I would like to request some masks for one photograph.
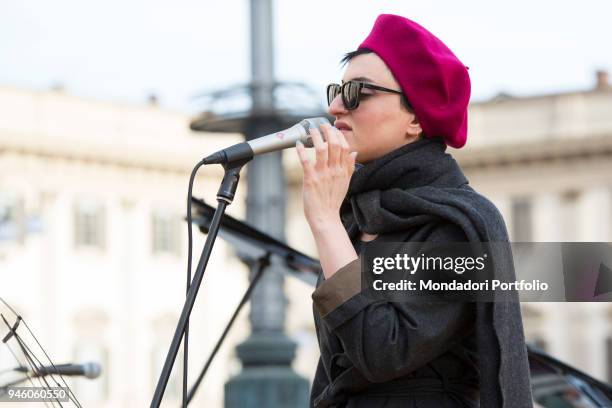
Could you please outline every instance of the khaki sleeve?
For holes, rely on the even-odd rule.
[[[361,292],[361,263],[359,257],[341,268],[328,279],[324,280],[316,290],[312,294],[312,298],[319,314],[323,317],[336,308],[357,294]]]

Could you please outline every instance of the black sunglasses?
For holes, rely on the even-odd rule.
[[[367,94],[362,94],[362,90],[365,88],[380,91],[398,94],[403,96],[402,92],[363,82],[357,81],[347,81],[341,85],[333,83],[328,85],[326,90],[327,92],[327,97],[328,105],[331,105],[332,101],[340,94],[341,94],[344,107],[348,110],[355,110],[359,105],[361,96]]]

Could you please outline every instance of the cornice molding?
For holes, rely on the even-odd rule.
[[[581,138],[558,138],[528,143],[488,146],[469,148],[465,150],[455,150],[451,153],[460,164],[462,168],[467,170],[485,168],[501,168],[519,165],[542,164],[572,160],[589,160],[603,158],[612,158],[612,134],[607,134]]]

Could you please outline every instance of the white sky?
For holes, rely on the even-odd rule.
[[[149,93],[157,93],[163,106],[183,110],[194,110],[192,97],[201,92],[219,89],[249,80],[249,0],[175,0],[171,1],[119,0],[0,0],[0,84],[45,90],[61,82],[69,93],[100,99],[141,103]],[[324,85],[341,77],[338,61],[345,52],[353,50],[365,38],[378,14],[388,12],[404,15],[420,23],[441,38],[470,69],[473,101],[488,98],[502,91],[518,95],[527,95],[589,88],[593,86],[596,69],[612,70],[612,2],[608,0],[555,1],[545,0],[483,1],[464,1],[282,0],[274,0],[277,79],[305,82],[320,90],[322,102]]]

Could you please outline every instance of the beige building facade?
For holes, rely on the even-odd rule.
[[[56,362],[99,361],[105,373],[96,381],[73,381],[77,395],[87,407],[141,407],[149,403],[182,305],[185,289],[187,232],[184,221],[188,178],[194,164],[206,154],[241,140],[241,136],[191,133],[188,114],[164,111],[154,104],[135,106],[81,99],[56,91],[38,92],[0,86],[0,240],[0,294],[23,315]],[[466,148],[453,152],[475,189],[491,199],[503,213],[513,241],[612,241],[612,91],[601,72],[598,87],[590,91],[522,98],[504,96],[470,106],[469,140]],[[536,341],[554,355],[609,381],[612,308],[606,304],[524,303],[525,330],[529,340]],[[226,243],[218,241],[192,316],[190,359],[192,381],[198,372],[246,288],[246,270]],[[287,333],[299,344],[294,369],[311,380],[319,354],[312,319],[311,286],[287,277]],[[224,382],[240,369],[233,347],[248,335],[248,310],[244,310],[216,359],[195,401],[206,407],[222,406]],[[301,208],[301,171],[295,152],[287,151],[284,157],[288,186],[287,237],[289,244],[311,255],[317,255]],[[218,166],[201,169],[193,194],[213,204],[221,173]],[[241,185],[229,213],[243,220],[246,185]],[[180,377],[175,375],[168,388],[166,405],[178,405]],[[194,254],[199,254],[205,238],[195,229]],[[10,357],[0,349],[0,368],[11,366]]]

